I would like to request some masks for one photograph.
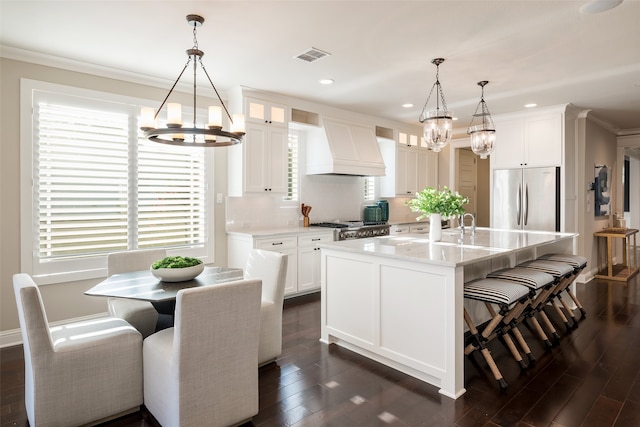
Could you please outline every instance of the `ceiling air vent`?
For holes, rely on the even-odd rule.
[[[296,56],[296,58],[303,60],[303,61],[311,63],[330,55],[330,53],[312,47],[306,51]]]

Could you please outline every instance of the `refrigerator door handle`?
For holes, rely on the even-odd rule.
[[[525,184],[524,206],[524,225],[526,226],[528,223],[528,184]]]
[[[517,220],[517,224],[519,227],[521,218],[522,198],[522,188],[521,183],[518,187],[517,198],[517,205],[516,210]]]

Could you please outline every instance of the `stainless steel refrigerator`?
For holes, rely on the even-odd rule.
[[[544,168],[509,169],[498,169],[493,171],[493,201],[491,215],[493,228],[534,230],[545,231],[560,231],[560,167],[546,167]]]

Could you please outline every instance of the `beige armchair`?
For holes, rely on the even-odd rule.
[[[137,410],[143,401],[142,378],[142,335],[122,319],[106,318],[69,323],[59,326],[49,327],[40,292],[37,286],[28,274],[17,274],[12,277],[23,341],[25,361],[25,405],[30,426],[75,426],[112,418]]]
[[[287,268],[287,255],[276,252],[252,249],[249,254],[244,274],[244,278],[258,278],[262,280],[262,297],[261,308],[260,341],[258,362],[260,367],[274,361],[282,353],[282,318],[284,291]]]
[[[210,426],[208,427],[237,425],[248,420],[258,412],[258,340],[259,336],[261,281],[254,279],[180,290],[176,296],[175,326],[158,332],[145,339],[143,344],[144,386],[144,404],[150,412],[163,427]]]
[[[158,313],[151,303],[144,301],[140,301],[122,298],[108,298],[108,309],[111,316],[120,318],[125,320],[137,329],[145,338],[155,332],[158,319]],[[147,249],[118,252],[109,254],[107,258],[108,272],[109,276],[115,274],[149,269],[152,263],[167,256],[165,249]]]

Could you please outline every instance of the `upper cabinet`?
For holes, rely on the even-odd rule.
[[[255,192],[262,193],[266,192],[283,193],[287,191],[287,169],[288,137],[286,128],[278,127],[271,127],[267,125],[247,125],[244,146],[244,192]]]
[[[287,127],[288,107],[282,104],[271,102],[256,98],[250,97],[244,97],[244,106],[245,122],[250,123],[260,123],[278,126]]]
[[[387,176],[380,178],[380,197],[410,197],[426,187],[437,187],[438,173],[438,157],[437,153],[422,147],[422,138],[415,134],[398,132],[398,144],[393,140],[379,138],[379,142],[387,168]]]
[[[546,114],[500,120],[499,118],[495,120],[497,137],[495,150],[491,155],[491,168],[500,168],[561,166],[563,149],[563,117],[561,113],[554,112]]]
[[[282,104],[249,96],[244,96],[240,91],[230,104],[238,110],[237,106],[241,104],[245,118],[246,134],[242,143],[228,148],[228,192],[230,196],[242,196],[248,193],[286,193],[287,189],[288,131],[288,107]]]

